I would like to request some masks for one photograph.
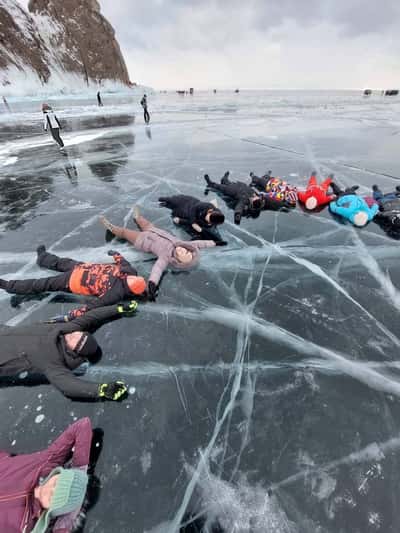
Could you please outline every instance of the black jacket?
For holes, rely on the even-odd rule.
[[[159,198],[159,201],[163,203],[168,208],[172,210],[172,216],[180,218],[180,223],[188,225],[197,224],[203,228],[210,228],[213,226],[206,222],[205,217],[209,210],[220,211],[211,203],[207,202],[203,202],[194,197],[186,195],[174,195],[176,196],[164,197]]]
[[[64,394],[72,398],[97,398],[99,384],[82,380],[71,372],[87,360],[67,349],[63,335],[77,331],[84,331],[92,333],[108,321],[119,316],[117,307],[113,305],[92,310],[71,322],[58,324],[48,324],[40,323],[24,326],[11,327],[5,326],[0,326],[0,376],[12,376],[23,371],[44,374],[49,381]]]

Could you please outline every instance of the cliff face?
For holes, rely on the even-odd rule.
[[[27,14],[16,0],[0,0],[0,83],[6,85],[12,82],[12,72],[28,70],[33,71],[41,82],[50,84],[55,77],[58,81],[67,75],[72,75],[88,84],[92,82],[102,82],[109,80],[129,84],[129,76],[114,30],[110,24],[102,15],[97,0],[30,0]]]

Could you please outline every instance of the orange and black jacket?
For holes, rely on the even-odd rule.
[[[96,307],[108,306],[130,297],[133,295],[128,286],[126,280],[127,276],[132,275],[138,275],[136,270],[121,254],[117,253],[113,255],[115,264],[107,264],[81,263],[74,267],[69,280],[69,288],[72,293],[89,296],[95,296],[99,298],[80,308],[70,311],[68,315],[69,320],[73,319]]]

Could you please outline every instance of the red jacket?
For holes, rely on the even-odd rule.
[[[45,478],[55,467],[64,466],[72,455],[71,468],[88,467],[92,435],[92,428],[89,418],[83,418],[68,427],[47,449],[35,453],[12,456],[5,452],[0,451],[0,533],[30,533],[42,511],[39,503],[34,497],[34,489],[39,483],[40,478]],[[69,533],[72,529],[72,519],[68,520],[68,515],[58,519],[52,529],[53,533]]]
[[[316,177],[313,173],[309,180],[306,191],[298,191],[298,200],[305,205],[306,209],[312,210],[325,205],[336,199],[336,196],[332,194],[331,195],[327,194],[328,189],[332,181],[332,177],[329,177],[319,185],[318,185]],[[310,200],[314,198],[316,202]]]

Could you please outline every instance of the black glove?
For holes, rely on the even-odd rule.
[[[109,250],[107,253],[107,255],[111,256],[118,255],[119,255],[119,252],[113,250]]]
[[[219,241],[215,241],[215,245],[218,246],[226,246],[228,244],[227,241],[222,241],[223,240]]]
[[[122,303],[117,305],[117,312],[124,315],[130,316],[137,310],[138,304],[135,300],[131,300],[133,301]]]
[[[127,392],[127,387],[124,383],[120,381],[109,383],[99,385],[98,396],[105,399],[115,401],[120,400]]]
[[[148,297],[149,301],[155,302],[158,293],[158,289],[155,283],[151,281],[149,281],[148,284]]]
[[[205,181],[206,179],[207,185],[210,185],[211,180],[210,179],[209,175],[207,174],[205,174],[204,177]]]
[[[241,213],[237,212],[234,215],[234,223],[238,225],[240,224],[241,220]]]

